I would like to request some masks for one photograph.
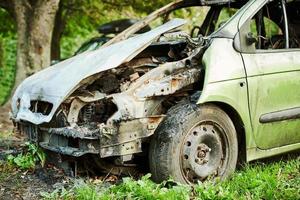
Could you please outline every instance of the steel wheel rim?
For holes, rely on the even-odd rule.
[[[228,140],[226,136],[223,128],[217,123],[213,121],[201,121],[191,128],[185,136],[180,148],[180,165],[182,174],[186,182],[191,184],[204,181],[210,178],[214,178],[223,174],[228,161],[228,155],[229,157],[228,148]]]

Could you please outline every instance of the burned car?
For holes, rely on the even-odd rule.
[[[299,52],[300,22],[299,1],[273,0],[252,0],[248,1],[218,0],[178,0],[156,11],[127,29],[96,50],[83,53],[50,67],[27,78],[17,89],[12,100],[12,118],[18,130],[27,134],[30,140],[52,153],[66,159],[72,158],[76,164],[76,160],[86,156],[91,156],[91,163],[110,173],[122,173],[138,165],[149,165],[154,181],[162,181],[170,177],[179,182],[191,184],[216,177],[225,178],[233,173],[239,161],[250,161],[300,149],[300,134],[296,132],[300,127],[300,89],[300,65]],[[183,19],[172,19],[148,32],[131,37],[134,33],[162,16],[168,16],[171,11],[192,7],[207,8],[203,22],[193,27],[189,34],[179,28],[190,22]],[[217,23],[223,9],[233,9],[237,10],[231,18],[223,23]]]

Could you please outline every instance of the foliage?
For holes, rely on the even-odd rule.
[[[0,106],[5,103],[10,94],[11,89],[13,88],[14,82],[15,73],[16,53],[16,32],[15,25],[11,16],[4,9],[0,8],[0,19],[1,23],[0,28]]]
[[[0,105],[2,105],[6,100],[9,97],[11,89],[13,88],[14,82],[15,72],[16,52],[16,40],[15,35],[7,35],[5,36],[0,34],[0,64]]]
[[[41,195],[46,199],[99,199],[103,200],[108,199],[154,199],[162,200],[175,199],[189,199],[190,189],[192,189],[188,186],[179,184],[172,181],[166,181],[160,184],[157,184],[150,180],[150,174],[147,174],[139,180],[135,181],[131,178],[123,178],[122,184],[116,185],[112,185],[109,187],[103,183],[99,185],[88,182],[80,181],[75,182],[73,187],[67,191],[64,187],[56,190],[51,193],[42,193]],[[170,187],[169,188],[169,184],[174,186]]]
[[[298,159],[290,161],[286,163],[282,161],[268,165],[261,163],[256,164],[252,166],[246,165],[243,172],[238,172],[234,175],[230,181],[221,182],[215,185],[209,183],[209,184],[200,185],[195,188],[196,196],[200,196],[204,199],[216,199],[214,198],[223,199],[299,199],[300,195],[299,190],[300,192],[300,162],[299,157]]]
[[[14,20],[13,19],[11,15],[2,8],[0,8],[0,20],[1,18],[0,32],[2,35],[3,36],[8,36],[8,37],[13,33],[16,31],[15,26]]]
[[[45,159],[45,154],[42,150],[42,149],[36,146],[35,144],[26,142],[28,143],[25,143],[26,147],[25,153],[21,153],[16,156],[10,155],[9,154],[7,158],[8,162],[12,165],[15,165],[21,169],[26,169],[24,170],[30,169],[34,169],[36,165],[37,161],[38,162],[43,166],[44,166],[46,158]]]
[[[193,187],[188,186],[175,183],[170,180],[159,184],[152,182],[149,175],[144,176],[141,180],[136,181],[131,178],[124,178],[121,184],[108,186],[105,182],[94,184],[88,181],[77,180],[69,189],[62,188],[57,189],[50,193],[40,193],[44,199],[77,199],[81,200],[88,199],[116,199],[133,199],[137,200],[158,199],[184,199],[241,199],[300,199],[300,161],[299,157],[296,159],[292,159],[288,161],[280,161],[269,164],[261,163],[246,165],[242,171],[236,172],[230,180],[201,183]]]
[[[113,20],[125,18],[140,18],[143,14],[143,12],[137,12],[136,14],[131,6],[119,7],[121,6],[115,6],[98,1],[89,0],[86,2],[71,0],[62,0],[63,11],[63,19],[66,23],[61,40],[61,57],[66,58],[72,56],[77,49],[86,41],[91,38],[100,35],[97,31],[97,27],[105,23],[109,22]]]

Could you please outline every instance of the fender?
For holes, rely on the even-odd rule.
[[[248,91],[247,84],[246,75],[243,62],[240,53],[236,52],[233,46],[233,40],[226,38],[213,38],[211,45],[207,50],[203,56],[203,65],[205,69],[205,76],[203,90],[196,104],[201,104],[217,102],[224,103],[232,107],[239,115],[243,123],[245,129],[246,143],[246,148],[249,149],[257,146],[252,135],[252,129],[249,111],[248,102]]]

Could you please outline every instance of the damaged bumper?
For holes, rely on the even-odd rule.
[[[163,120],[164,116],[153,116],[149,117],[131,120],[121,122],[114,127],[102,124],[98,126],[83,126],[56,128],[49,128],[41,127],[31,124],[19,124],[19,129],[27,134],[29,139],[34,142],[38,142],[40,146],[46,149],[60,154],[77,157],[87,154],[99,154],[101,158],[116,156],[127,155],[142,152],[142,141],[153,134],[159,123]]]

